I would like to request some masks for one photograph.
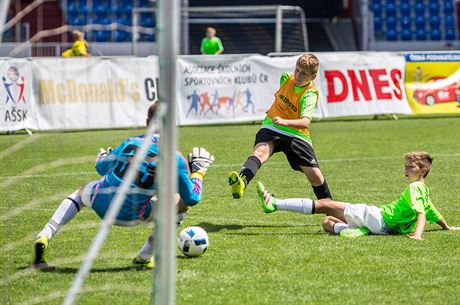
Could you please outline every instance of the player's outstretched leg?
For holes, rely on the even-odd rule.
[[[245,185],[244,181],[240,175],[235,171],[233,171],[229,173],[228,183],[231,189],[233,198],[238,199],[239,199],[243,196],[245,188]]]
[[[257,182],[257,188],[259,199],[261,203],[261,205],[265,213],[271,213],[277,210],[276,202],[276,198],[271,195],[261,182]]]
[[[153,268],[155,264],[154,257],[152,256],[153,250],[154,239],[154,235],[153,230],[152,232],[147,239],[135,258],[132,260],[132,264],[137,267]]]

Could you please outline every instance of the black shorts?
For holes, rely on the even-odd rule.
[[[274,149],[273,153],[282,152],[286,155],[288,161],[292,169],[299,171],[302,171],[300,166],[311,167],[320,167],[314,151],[311,145],[305,141],[298,138],[284,135],[266,128],[261,128],[256,135],[254,147],[259,143],[273,141],[274,145]]]

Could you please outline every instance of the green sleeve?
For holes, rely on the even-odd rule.
[[[429,202],[427,206],[426,213],[426,219],[432,224],[442,220],[443,218],[443,217],[440,212],[437,211],[437,210],[431,202]]]
[[[203,38],[201,42],[200,52],[201,51],[203,53],[204,53],[205,45],[205,38]]]
[[[221,41],[220,38],[216,37],[215,38],[218,44],[219,51],[223,51],[224,49]]]
[[[307,117],[311,119],[316,106],[316,104],[318,100],[318,92],[316,89],[312,89],[307,91],[302,95],[300,103],[300,117]]]
[[[419,213],[425,214],[424,200],[426,197],[425,191],[424,193],[421,188],[414,183],[410,185],[410,201],[409,201],[412,207],[412,209]]]
[[[284,84],[287,79],[293,74],[288,72],[283,72],[280,78],[280,87]]]

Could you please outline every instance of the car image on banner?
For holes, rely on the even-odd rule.
[[[431,106],[435,104],[456,101],[456,92],[458,80],[452,80],[452,78],[448,78],[440,76],[430,78],[425,84],[419,85],[417,89],[413,92],[413,97],[417,102]]]

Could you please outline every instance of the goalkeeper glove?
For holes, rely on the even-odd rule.
[[[113,147],[108,147],[106,151],[104,148],[100,148],[96,158],[96,163],[105,159],[107,155],[111,153],[113,149],[111,148]]]
[[[189,154],[188,159],[191,171],[191,178],[199,178],[203,179],[208,169],[212,164],[214,160],[214,156],[209,153],[205,148],[194,147],[191,153]]]

